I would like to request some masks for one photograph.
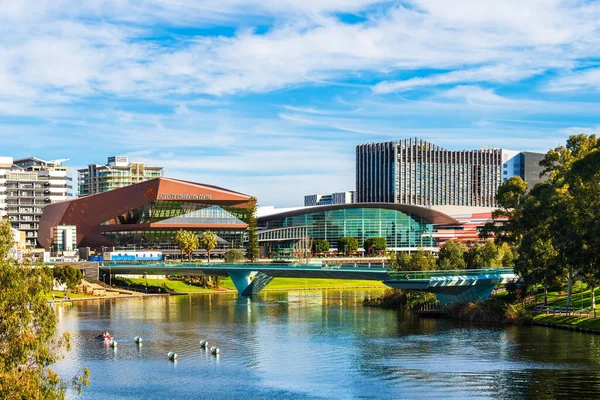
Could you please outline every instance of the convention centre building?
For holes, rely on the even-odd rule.
[[[105,247],[138,250],[177,250],[173,240],[177,231],[181,229],[192,231],[199,235],[208,230],[216,233],[218,242],[217,251],[232,248],[243,248],[244,237],[247,227],[247,209],[252,196],[214,186],[161,177],[109,191],[46,206],[40,221],[39,244],[48,250],[52,249],[55,238],[54,232],[61,225],[76,226],[76,248],[99,249]]]
[[[332,249],[337,249],[339,237],[352,237],[358,240],[360,252],[364,251],[364,239],[379,237],[385,238],[389,250],[402,251],[414,251],[418,249],[437,251],[440,246],[434,234],[439,226],[455,226],[460,224],[457,220],[441,212],[426,207],[389,203],[353,203],[299,208],[280,212],[276,211],[259,216],[259,243],[262,248],[262,254],[267,257],[286,256],[299,252],[301,246],[306,245],[306,240],[327,240]]]

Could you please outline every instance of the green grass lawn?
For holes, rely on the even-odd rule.
[[[54,300],[63,300],[64,298],[64,292],[62,291],[53,291],[46,293],[46,296],[47,300],[52,300],[52,294],[54,294]],[[71,299],[93,298],[97,298],[100,296],[94,296],[85,294],[73,293],[68,293],[68,298]]]
[[[534,317],[534,321],[557,324],[572,325],[580,327],[585,328],[600,330],[600,318],[573,317],[562,316],[556,315],[550,315],[542,314]]]
[[[165,284],[168,289],[177,292],[200,293],[213,292],[215,291],[211,289],[201,288],[197,286],[192,285],[190,286],[187,282],[165,279],[147,279],[147,283],[149,287],[158,287],[163,288]],[[142,278],[127,278],[126,280],[133,285],[138,285],[142,286],[142,287],[146,285],[146,279]]]
[[[264,290],[283,289],[299,289],[322,288],[340,288],[363,287],[386,288],[383,282],[366,280],[349,280],[327,279],[280,278],[274,278]],[[165,283],[169,289],[176,292],[199,293],[215,292],[211,289],[202,288],[192,285],[191,287],[187,282],[165,279],[147,279],[148,287],[162,287]],[[235,290],[235,286],[229,277],[224,277],[221,281],[221,287],[226,289]],[[127,281],[136,285],[144,286],[147,281],[143,278],[127,278]]]
[[[571,307],[578,309],[580,308],[587,309],[591,308],[591,290],[581,291],[585,287],[582,283],[578,283],[573,286],[571,301]],[[558,307],[567,307],[567,299],[566,290],[559,292],[548,292],[548,305]],[[600,288],[594,289],[597,306],[600,301]],[[543,303],[543,294],[538,294],[536,297],[536,303]]]

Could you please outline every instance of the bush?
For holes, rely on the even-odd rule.
[[[358,250],[358,241],[356,238],[350,237],[340,237],[338,240],[337,248],[338,246],[338,251],[345,253],[356,251]]]
[[[241,250],[235,249],[230,249],[225,252],[224,259],[225,262],[230,263],[240,262],[244,260],[244,254]]]
[[[452,305],[446,309],[447,314],[453,318],[465,320],[472,322],[481,322],[505,324],[520,325],[530,324],[533,318],[529,312],[520,304],[508,304],[504,298],[494,297],[483,302],[476,302],[457,304]]]

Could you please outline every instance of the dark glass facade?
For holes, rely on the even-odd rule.
[[[109,239],[118,248],[132,248],[175,249],[174,238],[178,229],[168,228],[160,229],[160,225],[180,225],[182,229],[187,225],[219,225],[228,226],[242,224],[245,212],[243,209],[221,205],[207,204],[201,202],[179,201],[162,201],[158,200],[129,211],[105,221],[102,225],[107,226],[122,225],[124,230],[113,230],[102,232],[102,235]],[[243,247],[244,234],[245,230],[225,229],[211,229],[217,236],[218,244],[217,249],[236,248]],[[153,228],[146,230],[130,230],[130,225],[153,224]],[[202,235],[203,230],[193,230],[198,236]]]
[[[434,246],[433,231],[433,225],[425,219],[392,209],[376,208],[363,208],[358,207],[332,210],[326,210],[268,220],[261,222],[262,229],[268,229],[306,227],[306,233],[312,239],[326,239],[332,247],[336,248],[339,237],[353,237],[358,239],[359,247],[363,247],[365,239],[373,237],[382,237],[386,239],[388,248],[405,249],[425,248]],[[283,229],[280,234],[285,235]]]
[[[359,145],[356,148],[356,178],[358,202],[382,202],[424,206],[445,205],[470,206],[496,206],[495,197],[498,188],[502,181],[502,149],[492,149],[451,151],[423,140],[415,138],[397,141]]]
[[[156,201],[129,211],[106,221],[102,225],[156,224],[243,224],[244,210],[236,207],[230,207],[222,205],[205,204],[200,202],[178,201]]]

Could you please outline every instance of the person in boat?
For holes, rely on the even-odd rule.
[[[109,332],[110,331],[103,331],[99,336],[98,334],[98,338],[110,338],[112,337]]]

